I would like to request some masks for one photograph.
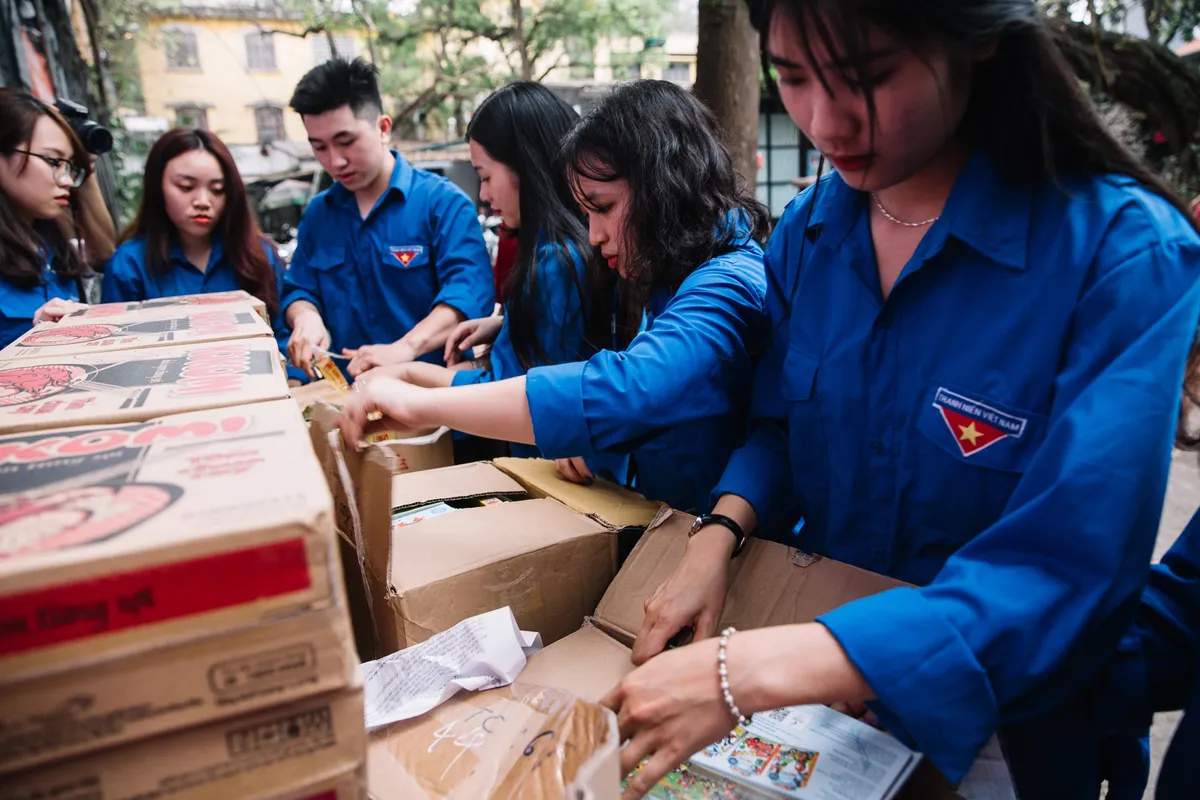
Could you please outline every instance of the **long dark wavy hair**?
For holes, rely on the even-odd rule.
[[[38,286],[43,279],[44,259],[39,252],[39,244],[43,243],[53,254],[53,268],[58,278],[79,279],[89,274],[89,268],[71,244],[65,231],[54,220],[39,220],[31,226],[22,220],[11,199],[0,191],[0,275],[19,288],[28,289]],[[12,87],[0,87],[0,154],[9,155],[14,149],[27,149],[37,122],[41,116],[50,117],[63,131],[73,147],[71,161],[86,172],[90,167],[85,149],[75,133],[54,109],[25,91]],[[21,156],[27,160],[23,168],[28,168],[29,156]]]
[[[580,308],[587,314],[584,287],[574,266],[575,259],[586,259],[590,251],[586,226],[563,171],[556,168],[555,160],[564,136],[578,120],[578,114],[544,85],[528,81],[511,83],[488,96],[474,113],[465,137],[478,143],[490,157],[511,169],[519,179],[520,226],[515,264],[504,281],[506,317],[516,355],[525,370],[549,361],[536,334],[539,327],[539,282],[546,279],[538,260],[538,237],[557,250],[559,268],[568,271],[568,283],[578,295]]]
[[[238,277],[239,287],[263,301],[272,317],[279,309],[279,299],[273,267],[263,248],[271,246],[260,231],[250,206],[247,191],[231,154],[219,138],[207,131],[188,128],[175,128],[160,137],[151,148],[146,160],[142,200],[136,217],[122,235],[122,241],[144,235],[146,242],[147,265],[152,272],[164,273],[170,269],[170,246],[178,237],[178,231],[167,215],[163,186],[163,177],[168,162],[185,153],[202,149],[215,157],[221,166],[224,184],[225,206],[213,232],[213,237],[219,237]]]
[[[871,87],[866,34],[872,26],[918,54],[932,46],[945,48],[960,65],[971,64],[973,54],[994,44],[994,56],[972,65],[972,88],[962,130],[993,159],[999,173],[1024,184],[1063,184],[1071,178],[1104,174],[1127,175],[1177,208],[1196,227],[1187,205],[1168,185],[1110,134],[1058,48],[1042,11],[1030,0],[749,0],[752,20],[761,34],[764,70],[768,65],[767,47],[769,23],[775,13],[785,14],[795,23],[807,55],[823,85],[829,86],[811,50],[814,41],[845,56],[839,59],[844,78],[857,85]],[[1192,405],[1200,406],[1200,349],[1194,344],[1186,362],[1185,397],[1177,429],[1177,446],[1200,447],[1200,434],[1191,434],[1185,420]],[[873,131],[876,111],[873,90],[863,93]]]
[[[746,239],[746,226],[751,237],[763,242],[769,232],[769,211],[751,195],[744,179],[736,173],[714,116],[699,100],[671,82],[642,79],[618,86],[598,103],[564,139],[561,160],[575,189],[581,178],[603,182],[624,180],[630,191],[621,251],[626,259],[626,275],[621,280],[595,257],[591,260],[594,311],[611,297],[614,281],[618,288],[618,307],[608,309],[613,313],[593,315],[592,335],[611,338],[613,331],[594,328],[615,318],[617,345],[624,346],[635,336],[648,293],[659,288],[677,288],[694,270],[713,258],[734,249]]]

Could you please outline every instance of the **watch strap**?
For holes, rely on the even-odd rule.
[[[727,516],[719,514],[704,514],[697,518],[692,530],[689,534],[689,538],[704,527],[710,525],[718,525],[724,527],[735,536],[735,546],[730,558],[738,556],[749,539],[738,522]]]

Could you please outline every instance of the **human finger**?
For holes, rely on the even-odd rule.
[[[677,768],[681,759],[674,755],[673,748],[669,744],[655,751],[646,762],[629,780],[622,795],[623,800],[637,800],[643,797],[661,780],[672,770]],[[621,758],[623,771],[627,759],[623,748]]]
[[[567,481],[579,484],[585,484],[586,480],[580,475],[576,469],[572,459],[559,459],[555,461],[557,474],[562,478]]]

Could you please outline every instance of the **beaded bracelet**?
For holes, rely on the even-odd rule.
[[[743,716],[735,703],[731,693],[727,675],[727,667],[726,663],[728,642],[732,635],[738,631],[732,626],[723,630],[719,641],[718,658],[718,672],[721,690],[726,703],[737,723],[744,728],[750,726],[752,717]]]

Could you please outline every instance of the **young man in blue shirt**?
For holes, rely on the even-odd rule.
[[[293,332],[287,348],[292,364],[308,372],[318,348],[352,356],[348,370],[353,377],[375,366],[418,360],[440,361],[446,338],[462,320],[490,315],[495,305],[492,270],[474,207],[468,198],[448,180],[414,168],[388,146],[392,120],[384,115],[374,67],[360,59],[350,62],[334,59],[309,71],[296,87],[290,106],[301,115],[318,162],[338,183],[312,200],[301,221],[296,252],[283,284],[281,303]]]

